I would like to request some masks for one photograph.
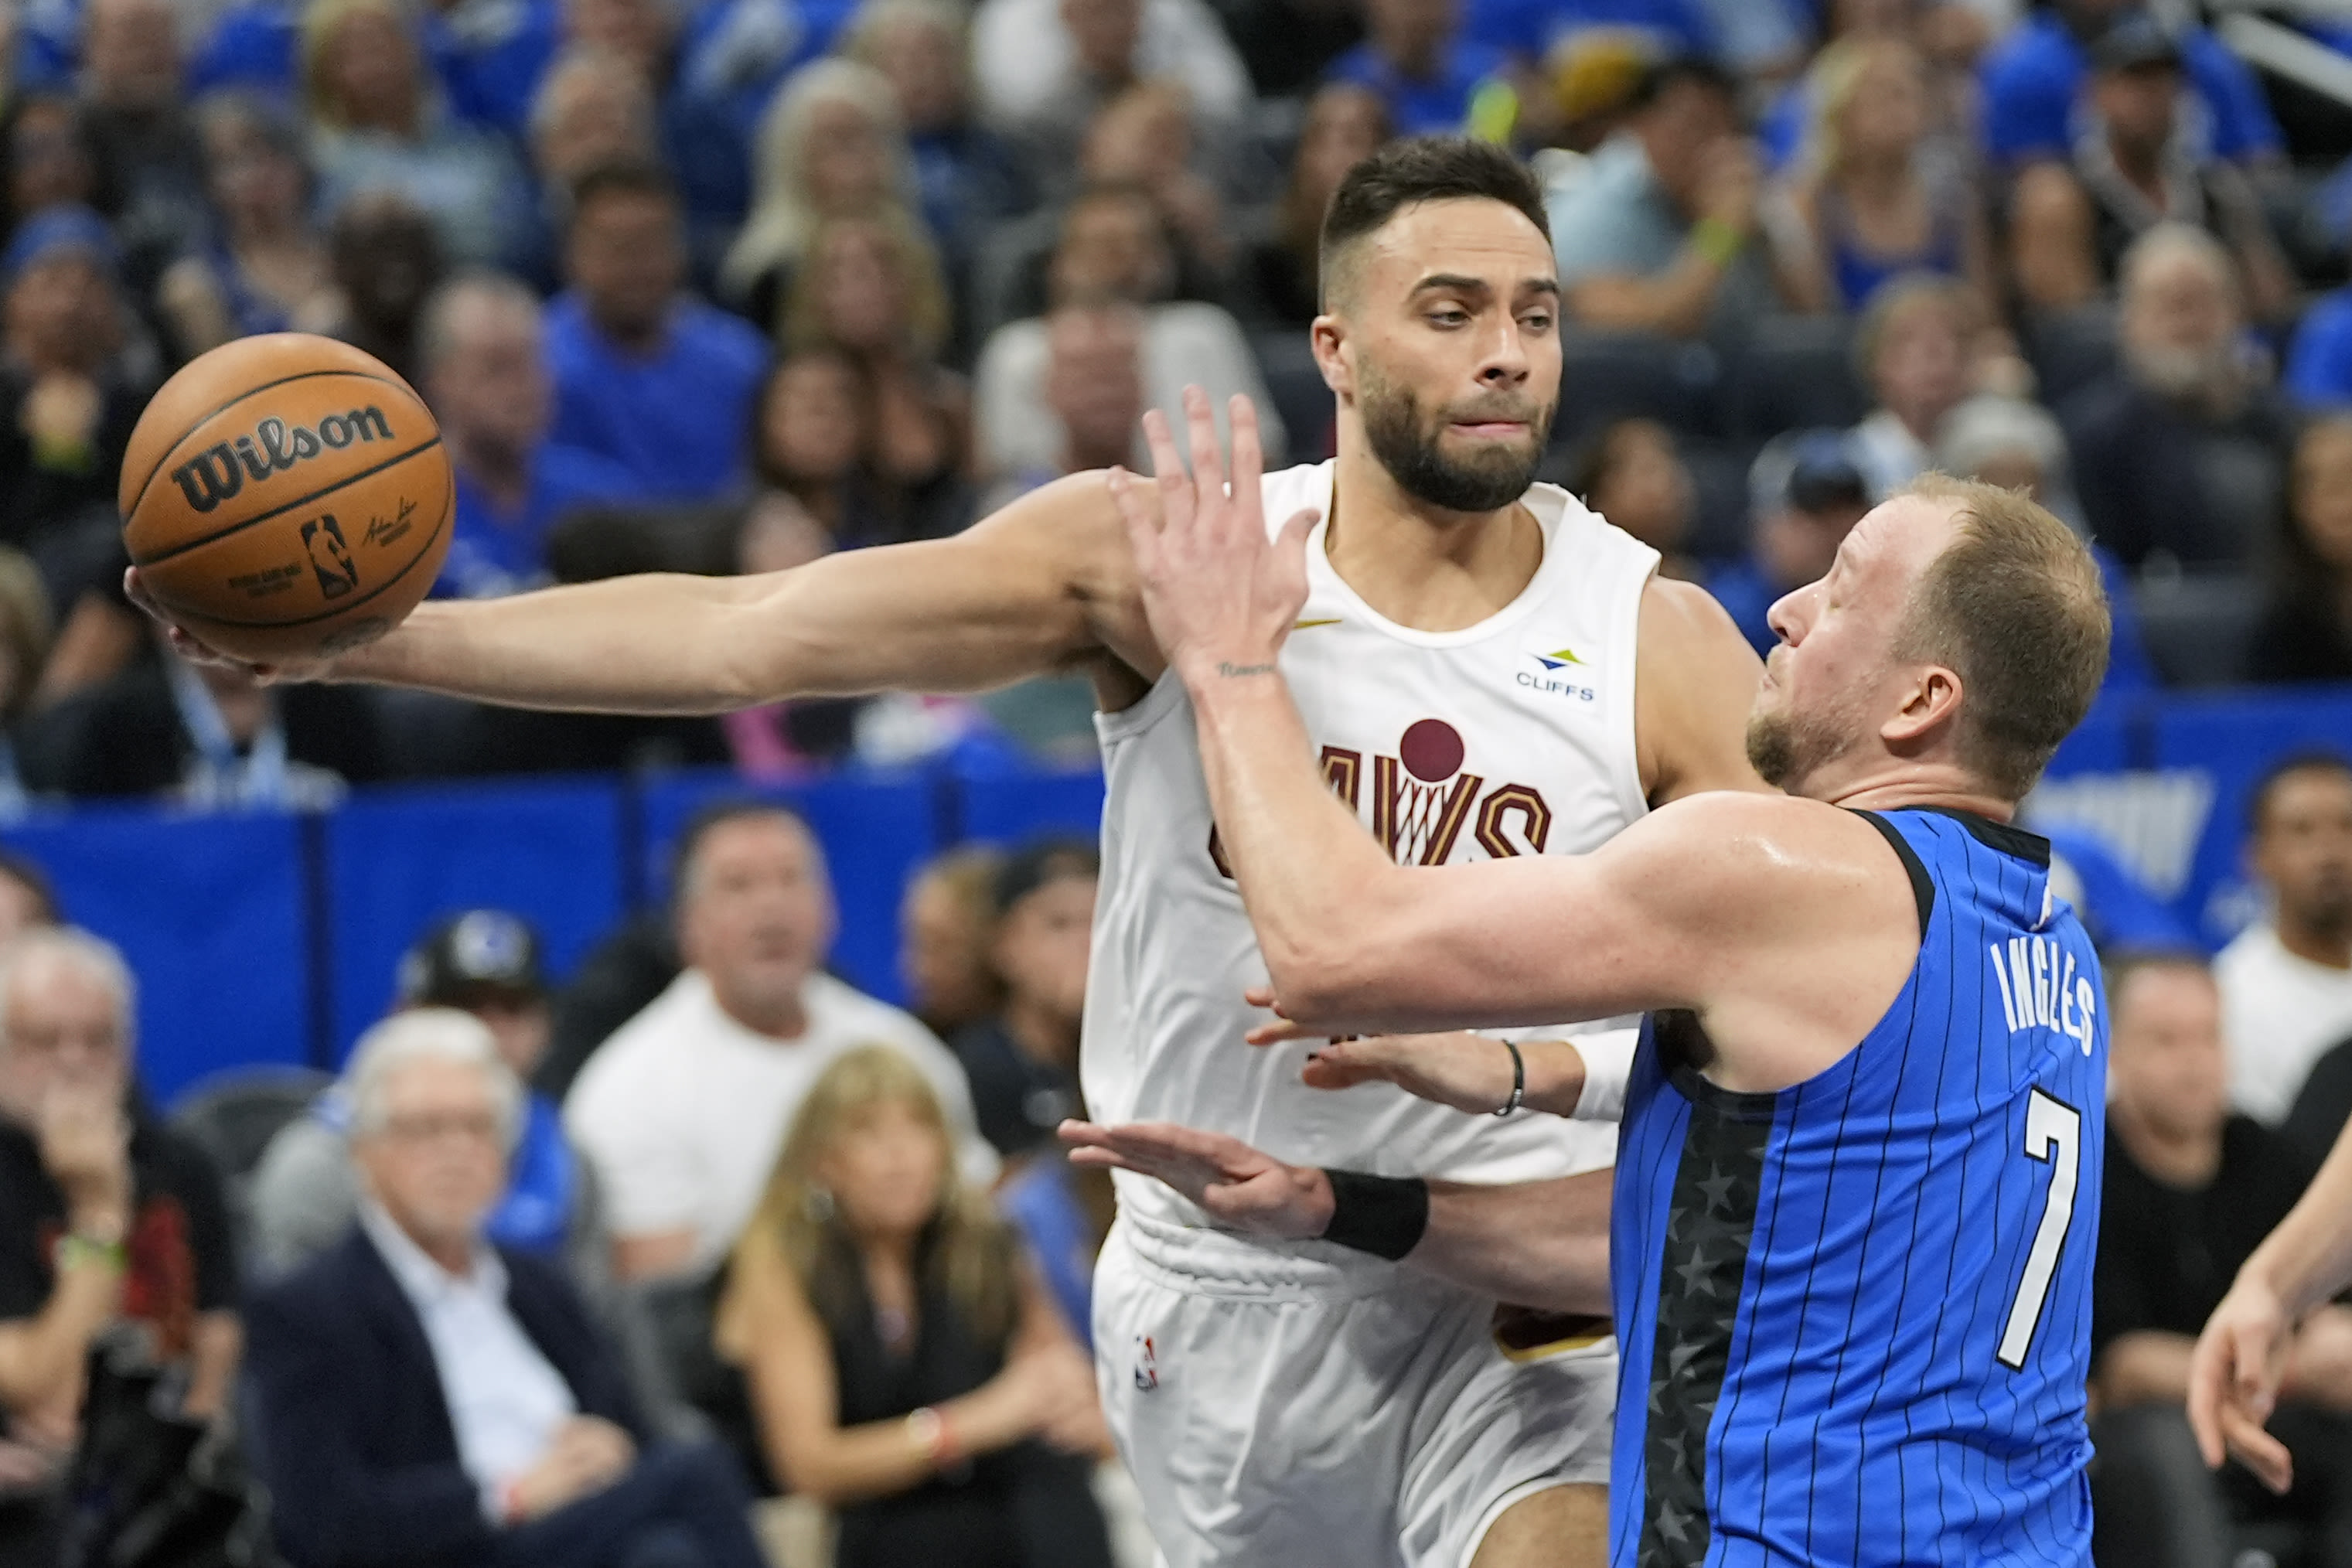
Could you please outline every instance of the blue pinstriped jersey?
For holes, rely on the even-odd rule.
[[[1774,1094],[1732,1094],[1698,1075],[1705,1043],[1689,1015],[1657,1014],[1645,1025],[1622,1126],[1614,1195],[1613,1290],[1623,1359],[1611,1487],[1614,1568],[1730,1568],[1743,1564],[2088,1564],[2090,1531],[2085,1399],[2104,1122],[2106,1026],[2097,959],[2071,908],[2049,896],[2047,844],[2024,831],[1959,814],[1913,810],[1868,816],[1904,858],[1922,909],[1920,953],[1902,993],[1857,1048],[1815,1078]]]

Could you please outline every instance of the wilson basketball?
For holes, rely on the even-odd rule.
[[[133,432],[119,482],[127,552],[148,589],[169,615],[210,647],[264,664],[331,655],[374,638],[396,624],[425,596],[448,551],[454,503],[453,473],[436,423],[417,394],[390,368],[360,350],[326,337],[283,332],[236,340],[199,357],[171,377],[149,405]]]

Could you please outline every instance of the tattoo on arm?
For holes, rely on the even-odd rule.
[[[1241,665],[1222,661],[1216,666],[1219,676],[1228,679],[1256,676],[1274,673],[1277,668],[1276,664],[1265,663]]]

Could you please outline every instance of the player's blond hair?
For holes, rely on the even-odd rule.
[[[2080,536],[2026,494],[1981,482],[1929,472],[1901,493],[1955,506],[1958,532],[1914,585],[1896,658],[1941,663],[1959,675],[1964,695],[1958,731],[1960,758],[1999,798],[2014,803],[2029,792],[2060,743],[2085,716],[2105,674],[2111,635],[2109,609],[2098,567]]]

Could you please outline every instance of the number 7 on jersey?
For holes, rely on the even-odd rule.
[[[2030,1159],[2051,1164],[2052,1171],[2045,1205],[1997,1352],[1997,1360],[2013,1370],[2023,1367],[2071,1224],[2075,1203],[2080,1163],[2081,1113],[2037,1088],[2030,1093],[2023,1151]]]

